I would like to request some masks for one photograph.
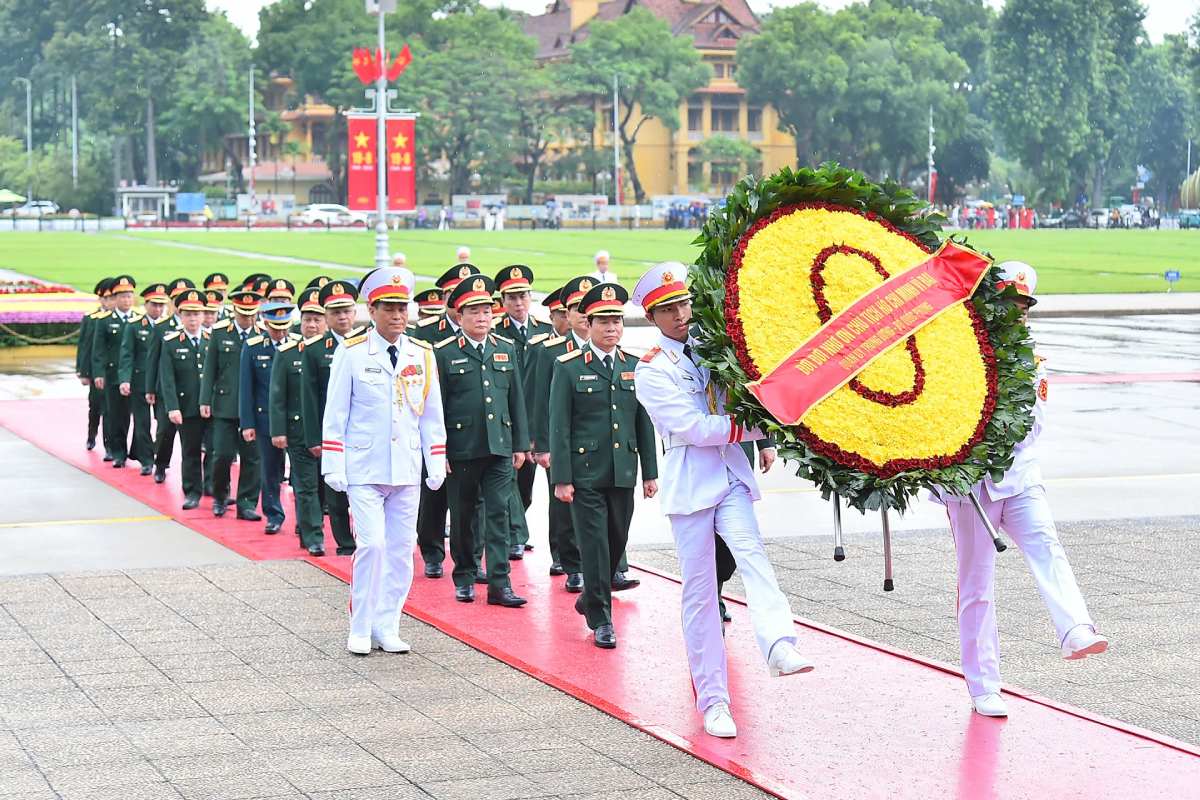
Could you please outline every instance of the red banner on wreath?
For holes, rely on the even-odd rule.
[[[387,137],[387,157],[388,211],[414,211],[416,206],[415,149],[414,133],[415,121],[412,117],[388,118],[386,127]]]
[[[906,339],[949,308],[971,296],[991,265],[991,261],[971,250],[946,241],[933,256],[917,267],[892,277],[861,297],[819,329],[776,368],[748,388],[769,412],[783,425],[797,425],[809,410],[857,375],[878,357]]]
[[[377,203],[377,168],[376,121],[375,117],[359,116],[347,116],[348,141],[347,162],[347,205],[351,210],[362,211],[375,211]]]

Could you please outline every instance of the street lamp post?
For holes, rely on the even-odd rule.
[[[376,153],[377,197],[376,244],[375,263],[377,268],[389,266],[391,261],[386,219],[387,204],[386,183],[387,157],[386,153],[387,73],[386,64],[381,64],[376,84],[375,108],[377,117]],[[385,27],[385,14],[396,10],[396,0],[366,0],[366,11],[377,15],[377,51],[381,60],[386,52]]]
[[[22,77],[15,77],[14,82],[24,83],[26,91],[26,141],[28,181],[27,186],[27,201],[32,201],[32,181],[33,177],[32,154],[32,83],[30,79]]]

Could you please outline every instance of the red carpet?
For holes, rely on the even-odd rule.
[[[735,713],[741,734],[736,740],[721,741],[705,736],[693,705],[680,632],[678,585],[672,577],[641,569],[642,587],[616,596],[615,620],[621,646],[615,651],[597,650],[559,579],[549,579],[544,546],[514,566],[513,587],[531,601],[523,610],[454,603],[450,581],[417,578],[406,611],[488,654],[777,795],[788,798],[1140,798],[1195,796],[1200,780],[1200,749],[1116,722],[1016,692],[1006,694],[1012,716],[1005,722],[972,715],[962,680],[953,670],[816,624],[798,621],[800,647],[819,664],[812,674],[771,680],[755,647],[746,609],[735,602],[728,640]],[[205,508],[181,514],[176,470],[162,487],[130,470],[115,471],[83,447],[83,401],[19,401],[0,403],[0,424],[50,453],[97,476],[165,514],[253,559],[299,556],[293,533],[264,537],[259,524],[215,520]],[[310,559],[339,578],[348,576],[349,559]]]

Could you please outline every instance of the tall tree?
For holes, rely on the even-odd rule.
[[[1188,74],[1179,67],[1188,57],[1186,36],[1166,36],[1162,45],[1140,47],[1133,67],[1134,139],[1135,144],[1129,166],[1145,165],[1152,173],[1146,188],[1161,206],[1168,207],[1174,203],[1180,186],[1186,177],[1187,141],[1195,132],[1197,107]]]
[[[637,202],[644,203],[645,193],[634,161],[634,148],[643,125],[655,118],[670,131],[679,128],[679,106],[685,99],[711,80],[711,68],[703,62],[690,37],[673,35],[669,26],[645,8],[638,7],[612,21],[597,21],[589,24],[589,36],[572,50],[571,61],[577,83],[600,97],[611,96],[614,76],[620,85],[617,132],[625,152],[626,166]]]
[[[520,169],[525,178],[525,204],[532,204],[534,186],[540,167],[553,145],[579,142],[584,139],[593,120],[591,109],[585,103],[581,103],[576,88],[571,85],[563,63],[555,62],[540,68],[529,66],[520,82],[522,97],[516,108],[516,124],[513,133]]]

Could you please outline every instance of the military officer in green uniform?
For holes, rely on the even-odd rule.
[[[450,294],[448,306],[460,314],[461,332],[435,346],[447,436],[449,502],[451,513],[451,545],[457,601],[473,602],[476,572],[475,537],[482,537],[486,558],[489,604],[518,608],[527,601],[513,592],[509,581],[507,507],[506,493],[512,490],[512,468],[520,468],[530,447],[522,382],[516,370],[516,348],[510,341],[491,332],[491,298],[494,287],[489,277],[474,274],[462,280]],[[475,509],[482,494],[485,513],[481,526]]]
[[[322,454],[322,423],[325,410],[330,371],[334,355],[346,340],[360,335],[368,331],[368,326],[355,326],[357,289],[350,281],[332,280],[320,288],[318,300],[324,310],[326,329],[324,334],[304,339],[302,374],[302,417],[306,447],[314,458],[320,459]],[[349,503],[347,492],[334,490],[321,480],[317,488],[329,518],[337,555],[353,555],[357,547],[350,526]]]
[[[600,283],[587,291],[580,304],[591,332],[587,346],[557,356],[553,370],[550,403],[550,469],[557,499],[568,504],[582,558],[585,588],[575,605],[594,632],[594,645],[603,648],[617,647],[611,608],[612,575],[616,572],[627,543],[640,461],[643,496],[651,499],[657,492],[657,467],[653,424],[634,392],[634,371],[637,361],[619,348],[628,293],[619,283]]]
[[[325,556],[323,518],[318,486],[320,462],[310,451],[306,443],[303,420],[304,366],[305,340],[293,339],[280,346],[272,365],[269,395],[269,425],[271,444],[276,448],[287,451],[290,462],[290,484],[293,490],[296,530],[301,545],[311,556]],[[298,299],[301,316],[301,336],[318,343],[325,334],[325,315],[319,299],[320,289],[309,288],[302,291]]]
[[[88,420],[86,446],[88,450],[94,449],[103,414],[104,397],[103,392],[94,385],[92,376],[91,355],[94,332],[92,326],[95,320],[108,314],[111,310],[112,301],[107,289],[112,278],[103,278],[95,285],[94,292],[98,298],[99,308],[95,311],[85,315],[81,320],[76,356],[75,371],[81,384],[88,387]],[[111,456],[108,452],[107,441],[102,439],[105,449],[105,461],[111,461]]]
[[[133,436],[129,455],[140,463],[140,475],[145,476],[152,474],[154,459],[154,447],[151,432],[151,408],[146,399],[146,358],[159,321],[165,317],[169,301],[166,284],[156,283],[148,286],[142,292],[144,313],[139,320],[126,326],[123,332],[118,363],[119,392],[129,399],[133,423]]]
[[[261,487],[261,464],[257,445],[242,438],[239,425],[240,358],[242,350],[248,340],[262,333],[256,321],[261,297],[252,289],[244,286],[229,294],[234,315],[215,324],[206,349],[200,395],[200,411],[212,430],[213,454],[213,515],[221,518],[226,513],[231,485],[231,469],[235,456],[239,463],[236,505],[236,518],[249,521],[259,521],[261,517],[256,510]]]
[[[182,329],[166,334],[162,339],[159,364],[160,398],[169,420],[178,430],[181,447],[181,482],[185,500],[181,508],[188,510],[198,507],[203,489],[202,458],[202,444],[207,421],[200,414],[200,398],[204,353],[208,336],[201,328],[206,302],[203,292],[190,288],[177,296],[176,302]]]
[[[215,292],[218,296],[217,306],[216,311],[218,320],[227,318],[228,314],[226,313],[225,304],[230,286],[228,276],[219,272],[214,272],[205,277],[202,285],[207,295],[211,292]]]
[[[161,396],[160,366],[162,345],[167,335],[183,329],[176,302],[183,293],[195,288],[194,282],[186,278],[178,278],[168,284],[168,296],[170,300],[166,317],[157,324],[146,355],[146,373],[145,378],[147,391],[146,400],[153,407],[156,421],[154,467],[154,483],[163,483],[172,458],[177,431],[175,425],[171,423],[164,404],[158,402]]]
[[[129,427],[131,412],[129,397],[120,392],[118,370],[122,337],[126,326],[141,319],[141,315],[133,311],[135,282],[131,276],[121,275],[112,280],[109,289],[114,308],[107,315],[93,321],[91,355],[93,383],[104,392],[105,404],[104,422],[107,433],[107,448],[112,457],[113,468],[123,468],[128,457],[129,445]]]
[[[429,489],[424,480],[428,476],[423,474],[420,489],[417,529],[417,540],[424,564],[424,574],[426,578],[440,578],[444,573],[442,564],[445,557],[445,533],[448,508],[448,487],[444,485],[436,490]],[[418,321],[413,337],[434,345],[459,334],[458,311],[451,308],[447,301],[451,293],[464,278],[480,274],[476,267],[468,263],[462,263],[448,269],[435,283],[444,308],[444,313],[439,315],[428,315]]]
[[[446,306],[441,290],[432,288],[417,293],[414,297],[418,311],[418,322],[433,317],[439,317],[445,313]]]
[[[505,312],[503,319],[493,330],[512,340],[517,349],[518,369],[526,396],[527,416],[532,416],[530,378],[533,371],[533,354],[531,350],[550,336],[552,329],[549,324],[536,319],[530,314],[531,291],[534,274],[531,268],[522,264],[514,264],[498,271],[495,281]],[[510,545],[510,558],[521,559],[524,551],[534,549],[529,543],[529,535],[525,515],[532,501],[532,490],[537,466],[530,454],[516,475],[516,491],[509,500],[511,540]]]

